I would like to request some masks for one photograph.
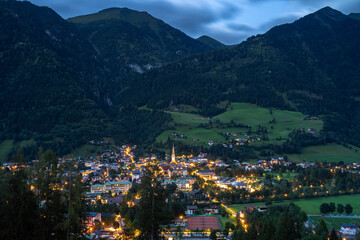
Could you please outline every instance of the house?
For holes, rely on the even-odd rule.
[[[357,235],[359,231],[359,227],[358,224],[341,224],[341,227],[340,232],[341,236],[347,239],[346,237],[350,237],[351,239]]]
[[[140,179],[141,173],[140,171],[133,171],[130,173],[132,181],[139,179]]]
[[[205,194],[203,193],[199,190],[194,190],[188,193],[191,199],[192,198],[194,200],[204,200],[205,198]]]
[[[195,214],[195,211],[199,208],[196,206],[187,206],[187,209],[185,213],[187,215],[191,215]]]
[[[246,206],[246,208],[245,206],[246,210],[251,212],[252,211],[258,209],[256,207],[250,206]]]
[[[195,178],[189,177],[179,177],[178,179],[177,177],[176,185],[177,183],[177,188],[182,191],[190,191],[192,190],[192,186],[195,182]]]
[[[104,193],[104,185],[100,184],[95,184],[91,186],[91,193],[99,194]]]
[[[101,213],[97,212],[87,212],[86,214],[85,223],[87,226],[91,226],[95,224],[95,220],[101,221]]]
[[[95,184],[91,186],[91,193],[98,193],[98,194],[102,193],[106,193],[110,191],[113,193],[127,193],[127,191],[131,188],[132,184],[131,182],[127,181],[122,181],[118,182],[108,182],[104,184]]]
[[[206,180],[212,180],[214,177],[215,173],[213,171],[209,170],[200,170],[196,172],[196,176],[197,175],[201,177]]]
[[[248,185],[246,182],[242,181],[234,181],[236,182],[232,182],[231,185],[236,188],[241,189],[243,188],[246,189]]]
[[[204,208],[204,212],[207,214],[218,214],[219,210],[219,206],[215,205],[212,205]]]
[[[111,198],[107,200],[107,203],[110,204],[115,203],[116,205],[120,205],[124,198],[124,195],[119,195],[114,198]]]
[[[170,178],[174,176],[187,176],[187,168],[183,168],[184,167],[180,168],[170,169],[168,170],[168,174],[169,178]]]
[[[266,206],[259,206],[258,209],[259,212],[264,212],[268,210],[268,207]]]

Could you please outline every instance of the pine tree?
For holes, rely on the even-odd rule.
[[[25,169],[19,168],[15,171],[11,172],[7,170],[0,170],[0,239],[39,239],[39,208],[36,202],[36,198],[34,194],[30,189],[28,182],[28,175]],[[19,163],[23,163],[25,159],[19,148],[18,152],[11,158]]]
[[[341,214],[344,212],[344,205],[342,204],[338,204],[337,208],[337,212]]]
[[[351,205],[350,204],[346,204],[344,208],[345,211],[347,215],[351,214],[353,211],[353,209]]]
[[[332,229],[330,235],[329,239],[332,240],[339,240],[339,238],[337,234],[335,229]]]
[[[292,218],[288,211],[287,210],[281,214],[279,220],[276,231],[276,239],[279,240],[293,240],[297,239],[296,227]]]
[[[159,239],[160,225],[165,217],[163,213],[164,209],[166,196],[166,192],[164,188],[161,184],[161,182],[158,178],[158,167],[157,166],[153,167],[149,167],[145,175],[143,176],[140,188],[141,189],[139,206],[137,215],[135,221],[141,233],[139,237],[141,239]]]
[[[329,234],[328,233],[328,229],[323,219],[320,221],[321,222],[317,224],[315,228],[316,235],[320,237],[323,240],[327,240]]]
[[[275,235],[274,229],[276,228],[271,220],[272,219],[266,219],[263,223],[260,229],[261,229],[260,236],[261,236],[260,239],[265,240],[270,240],[274,239]]]
[[[208,237],[212,240],[217,240],[217,238],[216,231],[214,230],[212,230],[210,236]]]
[[[332,213],[334,213],[336,209],[335,203],[334,202],[330,202],[329,207],[329,211]]]

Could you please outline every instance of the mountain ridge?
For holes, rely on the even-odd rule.
[[[178,104],[192,105],[202,116],[214,116],[224,111],[218,103],[228,101],[253,103],[263,107],[296,110],[304,113],[325,116],[325,132],[329,138],[360,145],[360,140],[356,133],[360,130],[360,84],[358,77],[360,73],[360,22],[330,8],[324,8],[292,23],[275,27],[264,34],[252,36],[239,45],[214,51],[209,47],[146,13],[129,10],[108,9],[94,15],[86,21],[87,15],[77,19],[86,23],[67,22],[49,8],[40,8],[28,2],[5,1],[0,3],[0,18],[2,23],[0,43],[0,98],[3,103],[0,107],[0,140],[11,139],[18,141],[33,139],[37,144],[26,149],[34,155],[40,145],[62,153],[67,152],[93,139],[114,138],[115,142],[151,143],[158,134],[168,126],[169,116],[161,111],[140,110],[136,107],[147,105],[148,108],[163,110]],[[104,14],[117,15],[119,11],[126,11],[130,14],[139,14],[154,21],[152,27],[138,19],[136,26],[128,21],[100,16]]]
[[[39,7],[27,2],[7,1],[0,3],[1,36],[0,43],[0,101],[0,140],[13,139],[17,142],[31,139],[31,145],[24,146],[24,152],[30,156],[35,157],[38,145],[52,149],[60,154],[71,152],[75,148],[86,143],[90,140],[111,137],[117,142],[122,141],[139,142],[135,134],[137,128],[142,130],[144,135],[143,140],[148,141],[146,135],[152,131],[131,124],[138,122],[138,117],[145,118],[144,126],[156,124],[160,130],[167,120],[166,116],[157,112],[138,111],[137,109],[125,108],[119,111],[114,104],[113,89],[115,84],[105,69],[105,65],[91,45],[81,35],[75,27],[63,19],[52,10],[46,7]],[[15,145],[12,151],[17,150]]]
[[[154,68],[158,68],[168,63],[192,54],[212,50],[209,46],[188,36],[179,30],[170,26],[163,21],[152,16],[146,12],[140,12],[126,8],[108,8],[93,14],[85,15],[68,19],[68,21],[75,24],[89,41],[98,49],[100,54],[106,62],[112,62],[110,70],[115,72],[119,75],[130,70],[134,72],[141,73],[145,72]],[[119,67],[122,71],[118,72]]]
[[[216,50],[226,48],[227,46],[219,41],[206,35],[203,35],[196,39],[199,41],[209,46],[211,49]]]
[[[132,99],[134,103],[155,108],[166,108],[170,103],[191,105],[199,108],[201,113],[205,115],[216,115],[221,109],[215,110],[217,103],[225,100],[232,101],[249,102],[265,107],[274,107],[299,111],[310,114],[324,114],[328,116],[325,127],[326,131],[333,132],[355,144],[360,144],[360,139],[355,136],[355,128],[339,128],[341,122],[346,122],[350,125],[360,128],[356,120],[360,114],[359,102],[353,100],[359,96],[360,87],[358,79],[360,66],[360,48],[359,43],[356,39],[360,38],[360,23],[336,10],[326,7],[304,17],[290,24],[286,24],[274,27],[264,34],[253,36],[233,48],[188,57],[161,69],[152,71],[133,82],[131,89],[136,88],[144,98]],[[125,92],[126,99],[131,99],[129,94]]]

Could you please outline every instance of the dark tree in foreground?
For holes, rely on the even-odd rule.
[[[344,209],[345,209],[346,214],[349,215],[353,212],[353,209],[351,205],[350,204],[346,204]]]
[[[326,214],[330,212],[330,207],[328,203],[322,203],[320,206],[320,211],[322,214]]]
[[[334,202],[330,202],[329,207],[329,211],[332,213],[334,213],[336,209],[335,203]]]
[[[339,238],[337,234],[335,229],[332,229],[330,235],[329,239],[332,240],[339,240]]]
[[[40,224],[39,211],[35,196],[30,190],[30,188],[26,181],[28,179],[24,169],[20,169],[12,174],[11,172],[3,171],[0,174],[0,239],[39,239],[39,231]]]
[[[0,239],[32,239],[30,240],[47,239],[57,240],[64,239],[78,239],[82,238],[85,229],[83,223],[85,212],[84,192],[81,175],[63,174],[64,166],[59,164],[56,156],[51,150],[44,153],[40,150],[39,155],[39,161],[36,165],[25,170],[20,166],[14,171],[4,170],[0,170]],[[21,153],[17,153],[12,159],[19,163],[23,162]],[[69,184],[63,185],[67,180]],[[64,187],[65,190],[60,190]]]
[[[344,205],[342,204],[338,204],[337,208],[337,212],[341,214],[344,212]]]
[[[315,228],[316,235],[322,240],[327,240],[328,238],[328,229],[323,219],[320,221],[321,222],[317,224]]]
[[[212,240],[217,240],[217,238],[216,231],[214,230],[212,230],[210,236],[208,237]]]
[[[279,219],[278,226],[277,225],[276,239],[281,240],[293,240],[297,239],[296,229],[295,224],[289,212],[290,211],[286,211],[282,213]]]
[[[136,218],[136,224],[139,229],[141,233],[138,239],[160,239],[159,235],[160,233],[160,225],[166,217],[164,213],[164,209],[166,196],[166,192],[160,181],[158,177],[158,166],[148,168],[146,173],[143,178],[140,186],[141,196],[139,204],[138,212]]]

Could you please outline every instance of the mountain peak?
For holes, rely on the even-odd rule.
[[[222,43],[206,35],[204,35],[196,39],[199,41],[210,47],[211,49],[215,50],[225,48],[226,46]]]
[[[156,19],[146,12],[141,12],[134,10],[133,10],[126,8],[117,8],[115,7],[111,8],[105,9],[93,14],[84,15],[76,17],[70,18],[67,20],[74,23],[87,23],[99,21],[104,20],[115,19],[123,21],[132,23],[132,24],[136,23],[139,24],[144,22],[148,22],[161,21],[157,19]]]
[[[323,8],[322,8],[315,12],[314,15],[319,16],[326,17],[330,18],[334,20],[341,20],[348,17],[339,11],[332,8],[328,6]]]

